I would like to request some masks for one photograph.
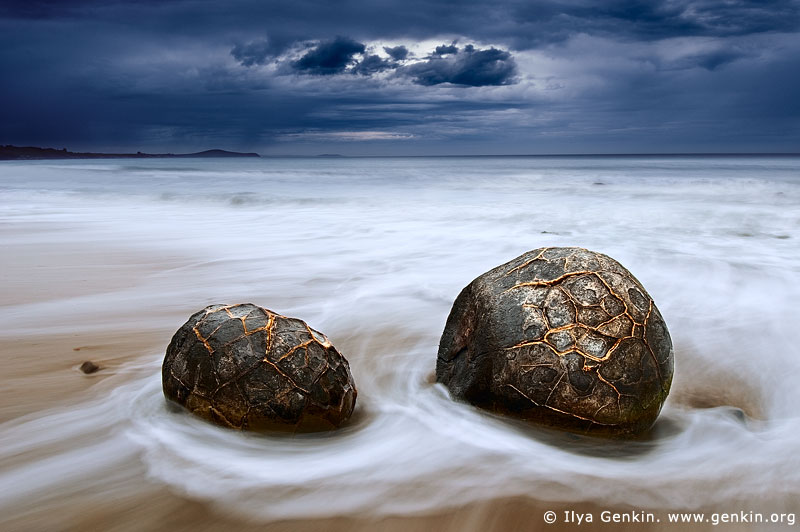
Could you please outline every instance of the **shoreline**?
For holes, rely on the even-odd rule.
[[[605,507],[589,503],[542,502],[532,498],[519,497],[488,499],[474,503],[421,514],[374,516],[365,515],[264,521],[234,515],[217,506],[188,498],[163,487],[151,485],[139,495],[126,498],[115,506],[95,507],[90,512],[74,512],[67,507],[61,509],[58,517],[23,516],[18,522],[11,520],[5,523],[6,530],[29,530],[33,528],[68,532],[99,529],[112,532],[158,531],[163,530],[178,531],[211,532],[228,528],[243,532],[360,532],[424,532],[433,530],[445,532],[506,532],[510,530],[545,530],[562,531],[573,530],[633,532],[637,531],[680,530],[703,531],[720,530],[713,522],[691,524],[669,523],[668,510],[644,510],[625,506]],[[770,527],[769,523],[738,523],[736,531],[779,530],[781,525]],[[556,522],[548,523],[544,517],[547,512],[555,512]],[[710,516],[725,512],[699,511]],[[82,504],[76,500],[70,504]]]
[[[199,152],[181,154],[165,153],[147,153],[141,152],[129,153],[72,152],[63,148],[19,147],[10,145],[0,146],[0,161],[15,161],[124,159],[205,158],[228,159],[232,158],[299,159],[346,159],[423,158],[538,158],[546,159],[597,158],[611,159],[664,158],[800,158],[800,152],[680,152],[604,153],[541,153],[526,154],[522,153],[472,154],[430,154],[426,155],[390,154],[376,155],[327,153],[319,154],[261,154],[253,152],[236,152],[218,149],[212,149]]]
[[[120,327],[120,323],[137,323],[137,311],[120,314],[91,308],[92,299],[120,291],[133,290],[153,275],[190,262],[187,258],[155,252],[151,254],[123,246],[92,246],[65,239],[65,235],[55,227],[44,228],[39,224],[16,223],[0,230],[0,243],[4,250],[0,263],[4,296],[0,309],[21,326],[0,330],[0,357],[5,369],[0,378],[0,385],[15,401],[4,401],[0,407],[0,424],[44,409],[53,404],[78,403],[93,385],[115,375],[120,366],[162,349],[161,344],[173,334],[167,326],[140,324],[132,330]],[[85,376],[77,367],[88,359],[100,365],[101,371]],[[59,314],[57,308],[74,308],[69,314]],[[164,323],[171,323],[165,314]]]
[[[0,234],[4,321],[0,354],[5,366],[0,382],[8,398],[0,407],[0,528],[7,530],[216,530],[228,525],[244,531],[366,530],[649,530],[664,529],[717,530],[713,524],[603,523],[600,511],[653,512],[664,521],[667,512],[796,511],[800,478],[793,468],[796,419],[788,401],[795,393],[779,372],[793,368],[790,313],[794,299],[791,240],[768,236],[790,233],[791,209],[779,209],[775,218],[772,197],[758,186],[722,202],[730,216],[711,220],[708,231],[694,239],[660,226],[655,241],[649,225],[637,225],[621,234],[614,219],[595,229],[563,219],[533,221],[526,202],[507,202],[518,189],[516,165],[493,198],[501,208],[465,225],[460,209],[488,189],[465,182],[461,195],[453,196],[452,187],[435,188],[423,203],[392,180],[350,203],[317,198],[313,203],[266,202],[244,209],[228,203],[209,209],[203,186],[228,193],[282,183],[281,198],[304,198],[312,183],[328,184],[333,197],[351,192],[351,182],[332,186],[327,167],[318,181],[283,181],[285,174],[215,170],[204,182],[193,169],[149,178],[96,164],[107,176],[122,175],[155,195],[176,176],[198,186],[188,202],[172,203],[136,195],[108,202],[92,195],[102,175],[64,177],[63,165],[41,165],[43,182],[20,180],[35,193],[11,192],[4,206]],[[527,431],[455,402],[429,379],[442,323],[458,285],[485,259],[514,252],[523,232],[533,241],[561,245],[577,240],[638,260],[637,275],[661,293],[682,362],[656,440],[616,452],[603,444],[586,447]],[[191,313],[211,303],[252,301],[305,319],[325,333],[350,361],[360,394],[354,424],[333,437],[261,440],[201,424],[164,408],[158,367],[170,338]],[[675,215],[678,221],[706,220],[706,205],[718,199],[718,188],[699,194],[697,203],[678,204],[666,181],[646,189],[652,197],[649,203],[606,186],[590,194],[604,205],[627,206],[620,219],[635,220],[646,211]],[[543,194],[542,199],[572,207],[577,180]],[[70,193],[41,198],[40,189],[72,178]],[[565,511],[594,515],[592,523],[565,522]],[[86,359],[100,364],[101,371],[85,376],[77,368]],[[735,530],[782,529],[777,525],[744,523]],[[795,189],[781,185],[783,205],[793,202]],[[546,510],[558,511],[556,525],[542,520]],[[565,236],[537,231],[552,226],[570,232]],[[307,175],[309,165],[301,164],[288,175]],[[643,244],[656,246],[650,255],[638,253]],[[747,327],[758,327],[764,335],[755,339]],[[731,236],[731,232],[746,229],[750,236]],[[378,191],[393,200],[378,203]],[[177,161],[156,166],[186,167]]]
[[[183,154],[164,153],[152,154],[140,152],[132,153],[105,153],[83,152],[71,152],[64,148],[60,150],[52,148],[30,147],[19,147],[11,145],[0,146],[0,160],[11,160],[15,161],[26,160],[66,160],[76,159],[80,160],[91,159],[114,159],[129,158],[142,159],[165,158],[257,158],[261,156],[256,153],[233,152],[219,149],[212,149],[199,152]]]
[[[301,519],[272,519],[236,514],[212,502],[197,499],[150,478],[138,455],[123,450],[123,461],[113,467],[117,495],[102,495],[109,488],[78,485],[73,493],[57,492],[32,514],[29,510],[0,520],[6,530],[26,530],[32,528],[73,531],[99,528],[122,532],[146,530],[189,530],[203,532],[231,526],[243,532],[372,531],[402,532],[436,530],[459,532],[486,532],[546,528],[550,530],[632,530],[659,530],[664,523],[605,523],[600,520],[603,510],[627,515],[651,511],[663,518],[667,510],[634,508],[621,505],[605,506],[584,502],[549,502],[531,497],[488,497],[476,502],[423,512],[395,515],[344,514],[336,516]],[[6,428],[37,421],[39,414],[80,407],[124,384],[152,373],[152,358],[164,349],[174,331],[165,327],[137,327],[121,332],[114,326],[121,316],[112,316],[101,326],[71,334],[25,333],[3,332],[0,356],[8,369],[0,378],[0,386],[18,400],[1,406],[0,423]],[[24,253],[8,253],[4,266],[12,272],[36,271],[38,260],[57,264],[63,278],[45,268],[34,280],[43,289],[42,297],[26,301],[27,289],[11,292],[5,306],[40,304],[73,297],[92,289],[97,293],[140,283],[153,274],[175,266],[180,260],[174,257],[162,262],[131,252],[118,250],[126,260],[99,265],[106,252],[84,249],[74,243],[58,246],[34,245]],[[53,443],[0,462],[2,470],[21,461],[34,462],[42,460]],[[84,359],[100,363],[101,371],[85,376],[76,368]],[[583,513],[582,524],[563,522],[569,512]],[[557,523],[547,526],[543,519],[545,511],[556,511]],[[76,282],[86,266],[94,271],[82,284]],[[692,530],[713,530],[714,526],[708,523],[687,526]],[[121,318],[135,321],[135,311]],[[11,268],[9,257],[15,257],[17,268]],[[592,514],[593,522],[586,523],[586,514]],[[369,337],[350,341],[370,342]],[[62,290],[47,291],[60,285]]]
[[[108,499],[86,485],[71,493],[61,493],[34,514],[9,515],[0,521],[6,530],[44,529],[53,530],[82,530],[98,528],[123,532],[138,530],[178,530],[209,531],[229,526],[244,531],[300,532],[324,529],[331,531],[410,530],[488,531],[526,528],[540,524],[543,512],[559,505],[519,497],[491,499],[455,508],[447,508],[421,514],[377,516],[349,515],[303,519],[264,520],[230,513],[209,502],[196,500],[148,477],[145,466],[133,455],[114,467],[125,497]],[[48,333],[45,325],[38,333],[1,332],[0,357],[7,369],[0,377],[0,385],[14,401],[0,405],[0,426],[8,428],[32,422],[51,411],[76,408],[152,371],[149,367],[137,369],[137,363],[148,362],[165,347],[174,332],[165,327],[140,327],[120,332],[117,328],[118,319],[136,321],[136,311],[93,324],[92,330],[78,330],[74,333]],[[166,260],[128,249],[95,249],[72,242],[54,243],[42,235],[61,236],[22,223],[15,229],[0,232],[6,253],[0,265],[7,273],[5,309],[40,305],[90,294],[100,294],[143,283],[147,277],[187,261],[172,257]],[[51,444],[0,462],[1,468],[39,461],[49,454]],[[84,376],[77,367],[86,359],[100,364],[100,371]],[[21,243],[34,231],[38,234],[37,244]],[[584,523],[581,529],[594,530]]]

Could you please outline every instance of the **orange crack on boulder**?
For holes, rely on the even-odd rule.
[[[310,432],[335,429],[349,418],[354,408],[357,392],[348,363],[323,334],[311,328],[300,319],[283,316],[267,309],[251,304],[212,305],[196,313],[177,331],[167,349],[162,368],[163,393],[168,400],[205,419],[226,427],[259,431]]]
[[[437,381],[447,385],[453,397],[491,411],[566,430],[613,436],[635,435],[648,429],[655,421],[668,394],[673,374],[673,347],[662,316],[644,287],[627,269],[608,256],[580,248],[541,248],[527,253],[476,278],[457,296],[440,341],[436,371]]]

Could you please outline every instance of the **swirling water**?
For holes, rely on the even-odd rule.
[[[740,501],[800,510],[800,452],[798,312],[800,289],[800,158],[658,157],[500,158],[417,158],[103,161],[3,163],[0,167],[0,222],[11,236],[16,227],[36,225],[39,232],[26,234],[27,243],[46,246],[49,237],[74,246],[125,248],[148,254],[177,253],[188,258],[183,266],[161,269],[133,285],[4,306],[5,328],[19,336],[71,332],[89,333],[111,327],[121,334],[156,327],[174,330],[192,313],[208,303],[252,302],[302,319],[327,334],[350,361],[359,391],[356,415],[348,426],[334,434],[287,437],[249,435],[221,429],[167,408],[160,390],[161,352],[145,352],[73,402],[40,410],[3,423],[0,441],[0,514],[19,516],[59,509],[59,499],[76,488],[98,498],[135,492],[145,480],[251,518],[266,519],[357,514],[401,514],[427,511],[489,498],[522,495],[548,501],[585,501],[649,508],[688,509]],[[652,433],[639,442],[617,443],[555,434],[497,418],[450,400],[445,389],[432,381],[438,340],[452,301],[464,285],[483,272],[537,246],[583,246],[615,257],[640,279],[664,315],[675,345],[676,372],[672,392]]]

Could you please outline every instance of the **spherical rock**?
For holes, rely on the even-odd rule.
[[[613,436],[635,435],[652,426],[669,391],[674,369],[672,342],[663,319],[650,296],[632,274],[609,256],[578,248],[543,248],[533,250],[478,277],[461,291],[453,306],[440,341],[436,371],[436,379],[448,387],[453,397],[492,411],[566,430]]]
[[[165,397],[203,418],[227,427],[263,431],[308,432],[334,429],[350,417],[355,404],[357,393],[347,360],[336,350],[325,335],[311,328],[302,320],[283,316],[252,304],[212,305],[195,314],[177,331],[167,349],[162,368],[162,383]]]

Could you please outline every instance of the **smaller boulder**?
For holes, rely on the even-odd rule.
[[[325,335],[311,328],[303,320],[284,316],[252,304],[212,305],[196,313],[177,331],[167,349],[162,368],[162,383],[165,397],[200,417],[226,427],[260,431],[308,432],[336,429],[350,417],[355,405],[357,392],[347,361],[334,347]]]

